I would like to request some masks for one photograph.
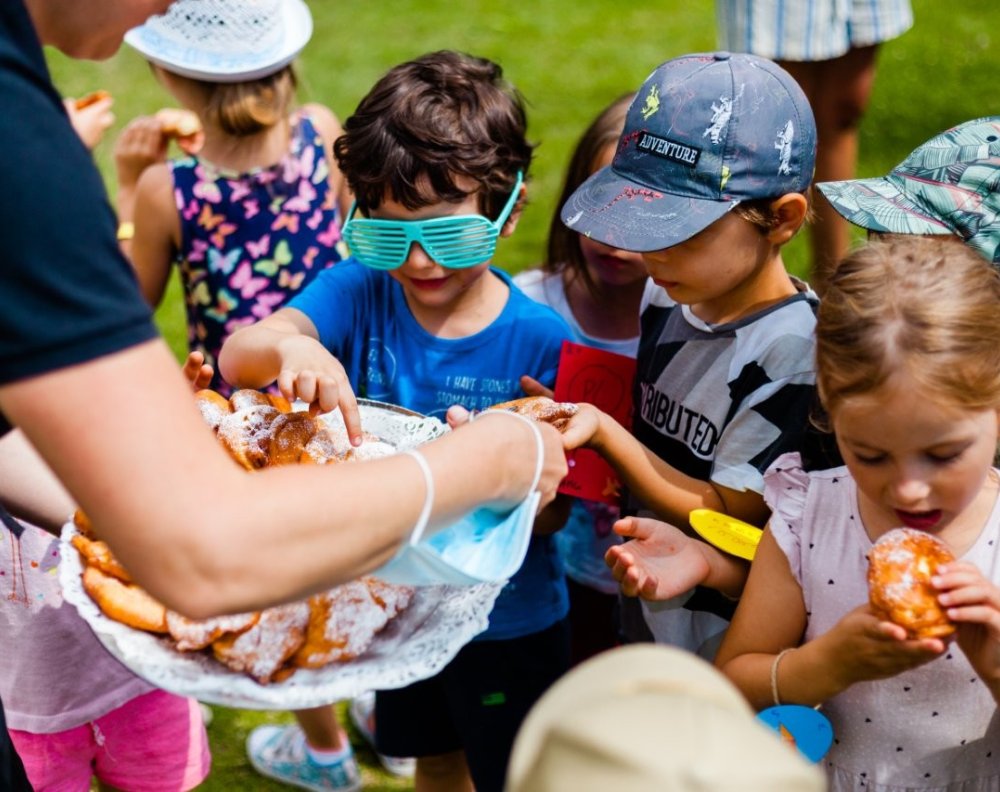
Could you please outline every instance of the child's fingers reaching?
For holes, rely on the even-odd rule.
[[[450,429],[454,429],[467,423],[471,418],[471,412],[461,405],[453,405],[447,409],[446,417],[446,421]]]
[[[554,391],[541,384],[542,383],[527,375],[520,377],[520,384],[524,392],[529,396],[540,396],[550,398],[554,398]]]

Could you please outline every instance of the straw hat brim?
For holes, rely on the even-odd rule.
[[[267,52],[237,55],[228,57],[215,53],[208,53],[167,40],[148,24],[136,27],[126,33],[125,42],[150,61],[169,71],[186,77],[213,82],[239,82],[263,78],[278,71],[293,61],[311,38],[313,27],[311,13],[303,0],[285,0],[281,5],[284,33],[281,41]]]

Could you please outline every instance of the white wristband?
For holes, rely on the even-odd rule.
[[[544,442],[537,422],[518,413],[508,410],[497,409],[484,411],[472,416],[479,419],[491,415],[506,415],[517,419],[529,425],[533,431],[536,443],[536,463],[534,476],[531,485],[524,497],[531,495],[537,488],[544,467]]]
[[[423,454],[413,448],[402,452],[414,459],[418,464],[422,472],[425,483],[425,497],[422,509],[406,543],[413,545],[419,543],[427,527],[434,502],[435,492],[432,472]]]

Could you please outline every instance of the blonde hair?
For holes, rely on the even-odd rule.
[[[931,237],[895,236],[869,243],[844,259],[834,272],[819,307],[817,325],[817,386],[825,409],[831,416],[845,399],[878,389],[895,372],[904,370],[939,403],[974,410],[1000,407],[1000,275],[978,254],[959,240]]]
[[[233,83],[200,82],[205,87],[207,99],[204,112],[207,120],[228,134],[239,137],[253,135],[282,121],[288,117],[297,87],[297,80],[293,67],[289,65],[275,73],[255,80]]]

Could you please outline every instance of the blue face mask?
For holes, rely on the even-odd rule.
[[[392,560],[371,574],[389,582],[406,585],[473,585],[486,582],[504,582],[520,568],[528,549],[540,494],[533,492],[511,512],[500,513],[488,508],[479,508],[431,536],[404,543]]]

